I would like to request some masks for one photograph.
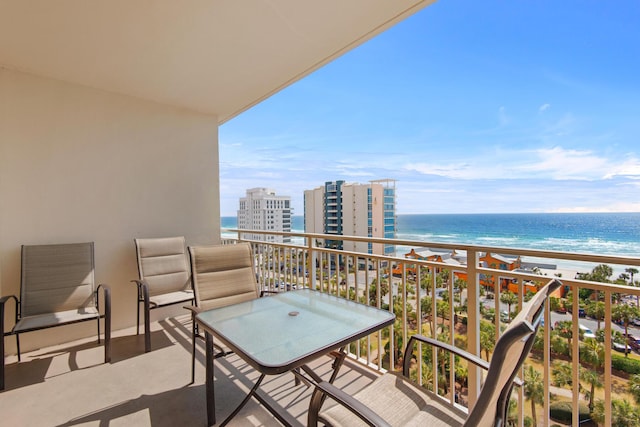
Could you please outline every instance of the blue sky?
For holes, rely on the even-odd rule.
[[[558,0],[481,1],[441,0],[221,126],[219,135],[220,157],[221,215],[235,216],[239,200],[248,188],[267,187],[291,197],[295,215],[303,215],[303,191],[333,180],[364,183],[377,179],[397,179],[397,214],[428,213],[472,213],[640,211],[640,2],[636,0],[605,1],[585,0]]]

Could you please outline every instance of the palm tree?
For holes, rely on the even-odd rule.
[[[599,371],[604,365],[604,345],[598,342],[594,339],[587,339],[583,345],[580,350],[580,355],[583,360],[588,363],[592,366],[594,370]]]
[[[511,320],[511,306],[518,303],[518,296],[512,292],[511,291],[507,291],[507,292],[501,294],[500,297],[500,301],[508,306],[508,318],[510,322]]]
[[[599,331],[600,327],[601,321],[604,320],[605,312],[605,307],[604,302],[600,301],[593,301],[587,305],[586,310],[587,315],[596,319],[598,323],[597,324],[597,328]]]
[[[630,377],[627,385],[629,394],[631,394],[636,402],[640,404],[640,374],[635,374]]]
[[[563,387],[566,385],[571,386],[573,379],[572,367],[570,363],[559,360],[554,360],[552,370],[553,382],[554,386],[559,387]]]
[[[638,410],[631,405],[629,401],[623,400],[613,399],[611,403],[612,415],[612,427],[634,427],[640,424],[640,414]],[[600,424],[604,424],[604,402],[600,399],[595,402],[593,413],[591,413],[593,420]]]
[[[588,369],[580,369],[580,379],[590,385],[590,390],[584,395],[589,401],[588,407],[590,412],[592,412],[594,408],[594,398],[595,388],[598,387],[598,388],[602,387],[602,383],[599,375],[596,371]]]
[[[640,415],[635,407],[634,408],[628,400],[620,400],[614,399],[612,402],[612,427],[636,427],[640,422]]]
[[[572,321],[559,321],[557,325],[554,330],[557,331],[558,335],[563,338],[567,339],[568,354],[571,358],[572,350],[572,332],[573,334],[572,325]]]
[[[421,299],[420,303],[421,311],[422,316],[426,318],[426,317],[431,315],[432,311],[432,299],[430,296],[426,296]]]
[[[615,321],[619,321],[623,322],[624,327],[625,331],[625,342],[627,342],[629,337],[628,332],[628,327],[631,321],[638,317],[640,313],[637,307],[633,307],[627,304],[618,304],[614,306],[612,312],[612,316]],[[625,357],[628,357],[628,352],[625,351]]]
[[[624,271],[629,274],[630,278],[630,285],[632,286],[636,286],[636,284],[634,281],[634,275],[639,273],[640,271],[636,268],[632,267],[624,269],[626,270]],[[636,295],[636,305],[639,309],[640,307],[640,296]]]
[[[449,305],[448,301],[444,298],[444,294],[448,293],[446,292],[444,293],[443,294],[443,299],[439,299],[436,303],[437,316],[443,317],[442,318],[442,327],[444,328],[445,325],[446,315],[449,311]]]
[[[495,328],[494,324],[485,320],[481,320],[480,327],[480,344],[481,350],[485,349],[486,358],[488,362],[490,359],[490,355],[493,350],[495,346],[496,339],[495,338]]]
[[[524,393],[527,399],[529,399],[531,403],[531,408],[533,421],[533,425],[537,427],[536,404],[543,404],[545,396],[543,377],[541,372],[531,365],[526,365],[524,372]]]

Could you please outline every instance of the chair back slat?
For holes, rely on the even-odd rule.
[[[184,237],[171,237],[169,238],[144,238],[134,239],[136,247],[137,255],[139,278],[147,282],[150,296],[159,295],[191,289],[189,269],[186,258],[185,243]]]
[[[95,306],[94,253],[94,242],[82,243],[42,245],[23,245],[21,257],[21,317],[79,309],[89,306]]]
[[[258,298],[259,293],[254,271],[252,247],[248,242],[228,245],[204,246],[189,247],[192,273],[197,307],[204,309],[211,309]]]
[[[514,379],[518,373],[530,351],[544,311],[544,304],[550,294],[560,286],[561,282],[554,279],[548,283],[534,295],[530,301],[525,304],[521,312],[516,316],[497,342],[494,351],[482,390],[464,426],[497,426],[506,425],[506,419],[509,401]]]

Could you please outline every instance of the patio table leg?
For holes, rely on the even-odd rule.
[[[330,378],[329,383],[333,384],[346,357],[345,347],[341,347],[340,350],[331,352],[331,354],[335,359],[332,365],[333,372]],[[307,365],[303,365],[302,368],[316,383],[316,384],[322,382],[322,379],[309,367]],[[312,401],[317,393],[319,393],[319,389],[315,388],[312,394]],[[322,395],[322,403],[326,399],[327,395]]]
[[[332,385],[335,380],[346,356],[345,347],[343,347],[338,351],[332,352],[332,355],[335,359],[332,365],[333,372],[329,381]]]
[[[261,374],[259,378],[250,391],[243,400],[229,416],[221,423],[220,427],[223,427],[234,418],[252,397],[256,397],[259,401],[265,405],[268,410],[279,419],[282,420],[282,419],[268,403],[262,399],[257,395],[257,390],[260,385],[265,377],[265,374]]]
[[[206,363],[205,383],[206,391],[207,417],[208,425],[211,426],[215,425],[216,421],[215,412],[215,403],[214,380],[214,358],[213,337],[209,332],[205,332]]]

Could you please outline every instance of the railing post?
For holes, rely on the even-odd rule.
[[[308,261],[307,270],[308,274],[307,277],[309,288],[315,289],[316,279],[316,271],[315,267],[317,258],[317,253],[314,249],[314,239],[308,236],[307,241],[307,252],[308,250],[307,263]]]
[[[477,269],[479,260],[477,251],[473,250],[467,250],[467,291],[468,313],[467,336],[467,351],[475,355],[480,356],[480,322],[481,318],[480,307],[480,290],[479,277]],[[470,411],[473,407],[480,393],[481,386],[482,372],[480,368],[469,366],[468,375],[468,406]]]

